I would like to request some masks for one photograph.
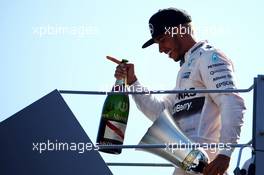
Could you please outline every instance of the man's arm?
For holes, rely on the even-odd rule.
[[[163,99],[159,99],[157,98],[153,95],[147,94],[143,94],[145,95],[132,95],[133,98],[139,110],[141,110],[151,121],[155,121],[159,116],[162,111],[166,108],[171,109],[171,97],[169,96],[164,97]],[[142,92],[143,91],[147,91],[148,93],[148,89],[142,86],[137,79],[136,74],[135,76],[134,65],[132,64],[122,64],[116,67],[115,76],[118,80],[119,79],[126,77],[127,78],[127,82],[129,86],[129,90],[132,91],[138,91]]]
[[[244,102],[242,98],[236,93],[211,93],[210,95],[214,102],[218,107],[220,112],[221,120],[220,143],[230,143],[234,144],[238,141],[240,134],[241,127],[243,123],[243,115],[245,108]],[[236,85],[234,75],[234,71],[233,66],[231,60],[227,59],[225,55],[220,52],[216,50],[206,51],[204,56],[200,58],[199,66],[200,70],[201,80],[207,89],[222,89],[220,90],[229,89],[236,89]],[[204,174],[208,174],[208,172],[217,171],[215,172],[224,173],[228,167],[228,166],[233,149],[224,149],[219,151],[219,155],[209,165],[205,170]]]
[[[154,122],[159,116],[162,111],[166,108],[169,110],[173,109],[172,108],[172,101],[173,95],[168,95],[161,99],[158,98],[153,95],[149,94],[139,95],[134,95],[136,94],[132,95],[132,96],[136,104],[138,109],[144,113],[150,120]],[[130,86],[130,90],[135,91],[148,91],[148,89],[142,86],[139,82],[140,81],[137,81]]]
[[[244,102],[238,93],[211,93],[209,94],[218,107],[220,112],[221,118],[221,123],[220,142],[225,143],[236,143],[239,138],[240,134],[240,130],[243,123],[243,115],[245,108]],[[199,64],[202,82],[203,82],[207,89],[217,89],[221,90],[228,89],[236,89],[236,85],[233,66],[231,61],[224,55],[220,52],[216,50],[207,51],[204,56],[200,60]],[[232,151],[224,150],[219,153],[225,155],[230,156]]]

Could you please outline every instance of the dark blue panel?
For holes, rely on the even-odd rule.
[[[56,90],[49,94],[0,123],[0,174],[3,175],[66,175],[74,174],[79,175],[105,175],[112,174],[98,152],[93,149],[88,151],[90,148],[83,153],[77,153],[83,151],[83,143],[90,145],[91,141],[84,131],[71,111],[63,99],[59,92]],[[50,151],[47,150],[40,153],[40,143],[33,151],[33,143],[37,144],[39,142],[43,142],[42,148],[50,142]],[[52,150],[52,142],[55,150],[56,145],[58,151]],[[79,148],[79,151],[70,151]],[[63,146],[58,144],[61,142],[65,145]]]

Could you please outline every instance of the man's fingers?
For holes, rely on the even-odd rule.
[[[204,172],[203,170],[204,175],[223,175],[227,169],[229,164],[230,158],[228,156],[222,155],[221,154],[219,155],[208,165],[204,168]]]
[[[217,166],[213,166],[207,171],[208,175],[218,175],[218,171]]]
[[[122,62],[113,57],[109,56],[106,56],[107,59],[117,64],[121,64]]]
[[[115,77],[123,78],[127,75],[122,73],[117,72],[115,73]]]
[[[205,167],[203,171],[205,175],[208,175],[209,170],[212,168],[213,164],[212,162],[210,163]]]
[[[203,174],[206,175],[217,175],[216,172],[217,174],[217,169],[214,163],[212,162],[204,168]]]
[[[117,69],[115,73],[121,74],[125,74],[124,75],[128,73],[126,71]]]
[[[125,64],[126,69],[129,71],[130,70],[134,70],[134,64]]]
[[[203,174],[206,175],[223,175],[225,172],[225,170],[221,169],[222,168],[213,163],[211,163],[209,167],[209,165],[204,169]]]
[[[135,82],[137,79],[135,75],[134,69],[134,65],[130,63],[126,64],[127,63],[123,63],[119,64],[116,68],[114,77],[115,76],[117,79],[121,79],[126,78],[127,80],[127,84],[129,84],[129,85]]]
[[[122,70],[126,71],[128,68],[129,67],[125,64],[121,64],[117,66],[116,69]]]
[[[124,66],[120,65],[116,67],[116,72],[123,73],[123,74],[127,74],[127,68]]]
[[[128,72],[124,71],[120,70],[122,71],[118,70],[114,73],[119,75],[122,76],[126,76],[128,74],[126,73]]]
[[[219,167],[218,170],[219,175],[224,175],[225,171],[226,170],[224,170]]]
[[[116,69],[114,76],[118,79],[121,79],[126,77],[127,76],[127,72],[122,70],[123,69]]]

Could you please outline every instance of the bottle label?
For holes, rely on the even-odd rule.
[[[104,119],[119,121],[117,122],[127,123],[128,118],[127,115],[129,114],[125,113],[128,111],[128,104],[123,102],[121,102],[117,104],[117,108],[119,108],[119,111],[112,111],[102,114],[102,117],[106,118]]]
[[[126,124],[121,123],[119,122],[107,120],[106,125],[105,133],[104,134],[104,138],[106,138],[119,141],[122,142],[123,142],[124,138],[125,128],[126,130]]]

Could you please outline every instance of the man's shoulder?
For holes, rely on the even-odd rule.
[[[198,49],[197,50],[196,54],[199,54],[199,56],[208,56],[215,52],[219,52],[218,51],[212,44],[205,42],[207,43],[205,43]]]
[[[227,56],[219,49],[215,48],[214,46],[209,43],[205,43],[198,49],[197,50],[196,54],[198,54],[197,56],[203,61],[213,64],[218,62],[220,61],[229,62],[232,60],[229,60]]]
[[[206,41],[201,41],[200,44],[199,44],[191,50],[191,57],[192,57],[196,59],[198,58],[199,59],[205,59],[209,61],[209,57],[210,59],[214,53],[220,53],[222,52],[218,49],[217,49],[211,44]]]

